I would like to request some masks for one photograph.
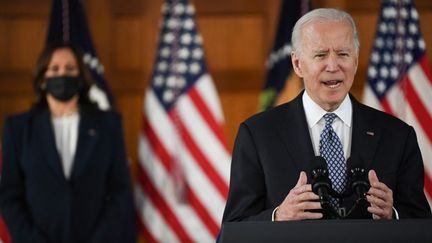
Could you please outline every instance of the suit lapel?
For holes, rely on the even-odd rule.
[[[370,168],[379,140],[381,136],[381,131],[378,127],[374,126],[373,117],[369,116],[366,110],[362,106],[355,98],[351,96],[352,103],[353,109],[353,124],[352,135],[351,156],[358,156],[362,160],[364,164],[366,169]]]
[[[307,174],[310,169],[310,163],[311,159],[315,156],[308,127],[302,102],[302,98],[303,92],[301,92],[294,100],[286,105],[284,110],[282,109],[283,114],[278,122],[278,126],[279,134],[281,134],[281,138],[284,142],[288,151],[299,170],[307,172]]]
[[[88,112],[80,112],[80,121],[79,126],[77,147],[74,159],[73,168],[71,178],[75,178],[79,176],[89,161],[88,161],[95,144],[99,136],[99,131],[97,127],[97,122],[96,118],[92,113]]]
[[[285,106],[282,110],[283,114],[278,121],[278,128],[279,133],[295,163],[299,169],[308,172],[310,169],[310,162],[315,155],[314,152],[302,102],[303,91],[293,101],[285,105]],[[381,131],[378,126],[374,126],[373,117],[369,116],[367,112],[364,108],[354,97],[350,95],[353,108],[353,128],[352,133],[351,156],[359,156],[367,169],[370,168],[381,135]]]
[[[59,154],[57,150],[55,138],[50,113],[48,109],[46,109],[36,115],[35,117],[33,130],[35,131],[36,135],[36,139],[33,146],[41,148],[41,153],[46,159],[48,165],[56,176],[62,180],[64,180],[64,175]]]

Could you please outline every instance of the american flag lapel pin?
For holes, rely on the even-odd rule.
[[[89,129],[88,131],[88,135],[91,137],[95,136],[96,134],[96,130],[92,128],[93,129]]]
[[[370,131],[367,131],[366,134],[370,136],[374,136],[374,132]]]

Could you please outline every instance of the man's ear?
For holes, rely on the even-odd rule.
[[[291,52],[291,57],[292,65],[296,74],[301,78],[302,78],[302,72],[301,70],[299,58],[295,52],[293,52],[295,51]]]

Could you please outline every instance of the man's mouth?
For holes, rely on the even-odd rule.
[[[326,86],[330,88],[336,88],[340,86],[342,82],[342,80],[330,80],[328,81],[322,81],[322,83]]]

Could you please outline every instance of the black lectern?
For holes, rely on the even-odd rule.
[[[266,242],[277,243],[281,242],[285,243],[290,242],[305,242],[336,243],[340,242],[359,243],[381,243],[385,242],[398,243],[432,243],[432,219],[404,219],[400,220],[315,220],[279,222],[236,222],[224,223],[222,227],[219,243],[259,243]]]

